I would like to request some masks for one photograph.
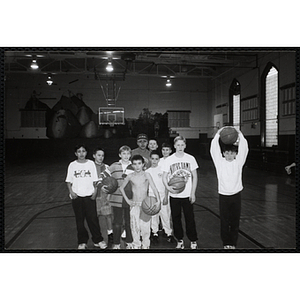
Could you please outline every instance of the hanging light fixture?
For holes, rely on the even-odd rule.
[[[106,68],[106,69],[108,72],[112,72],[114,70],[111,59],[109,59],[108,64]]]
[[[50,74],[48,74],[47,79],[47,81],[46,81],[48,85],[52,85],[53,83],[52,75]]]
[[[30,67],[35,70],[39,68],[38,64],[37,63],[36,59],[33,59],[31,64]]]
[[[167,79],[166,86],[169,87],[173,86],[172,85],[171,81],[168,77]]]

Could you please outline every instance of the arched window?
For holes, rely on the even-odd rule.
[[[229,94],[230,117],[229,121],[230,125],[234,126],[235,128],[240,129],[240,89],[241,91],[240,83],[235,79],[234,79],[230,87]]]
[[[263,146],[268,147],[278,146],[278,71],[273,65],[269,65],[265,70],[263,80],[263,89],[264,93],[263,97],[264,101],[264,113],[262,116],[262,120],[264,132],[263,131],[262,138]]]

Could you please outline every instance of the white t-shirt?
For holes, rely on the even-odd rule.
[[[67,176],[65,181],[72,183],[72,189],[74,193],[81,197],[90,196],[94,193],[94,187],[93,182],[97,182],[98,180],[97,172],[96,167],[93,161],[88,160],[84,163],[78,163],[77,160],[70,163],[68,167]]]
[[[151,167],[144,172],[146,172],[150,174],[159,193],[161,199],[162,201],[165,196],[165,193],[166,189],[163,183],[162,179],[162,175],[163,173],[160,166],[154,167],[156,168]],[[149,196],[151,196],[155,197],[155,195],[151,187],[149,185]]]
[[[186,153],[184,153],[183,157],[177,157],[175,153],[166,158],[162,166],[162,171],[165,172],[170,172],[170,179],[174,177],[175,176],[181,176],[185,177],[186,181],[186,185],[184,190],[181,193],[175,194],[170,193],[170,196],[176,198],[184,198],[189,197],[191,196],[192,186],[192,171],[196,170],[198,168],[198,164],[193,156]]]

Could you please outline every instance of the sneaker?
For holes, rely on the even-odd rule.
[[[153,244],[157,245],[159,243],[159,239],[158,234],[154,234],[152,237],[152,240]]]
[[[112,233],[108,235],[108,243],[112,244],[113,242],[113,233]]]
[[[178,240],[177,244],[176,249],[184,249],[184,241],[182,240]]]
[[[194,250],[198,248],[197,243],[196,241],[192,242],[191,243],[190,247],[193,251]]]
[[[82,243],[78,245],[78,249],[83,250],[87,249],[87,244],[86,243]]]
[[[126,238],[126,231],[124,230],[121,235],[121,238],[124,239]]]
[[[94,246],[99,248],[102,249],[106,249],[107,247],[107,245],[105,241],[102,241],[96,244],[94,244]]]
[[[147,246],[149,247],[143,245],[142,244],[141,249],[149,249],[151,247]]]
[[[175,241],[174,237],[172,235],[168,235],[167,238],[167,242],[172,243],[176,242]]]
[[[224,249],[235,249],[235,246],[231,245],[226,245],[225,244]]]
[[[120,244],[117,244],[113,245],[112,249],[121,249],[120,246]]]
[[[126,245],[126,249],[134,249],[134,247],[132,243],[127,243]]]

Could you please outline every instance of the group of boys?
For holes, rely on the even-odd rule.
[[[158,232],[160,221],[168,242],[173,243],[175,238],[177,242],[176,249],[185,249],[184,234],[182,223],[182,210],[185,220],[185,231],[190,243],[190,249],[197,249],[197,233],[193,209],[193,205],[196,200],[196,191],[198,180],[197,170],[198,166],[196,159],[192,155],[185,153],[186,141],[183,136],[177,136],[174,140],[175,153],[171,154],[173,148],[168,144],[164,143],[161,148],[162,158],[160,158],[157,141],[153,139],[148,140],[147,134],[138,134],[137,141],[138,148],[132,150],[127,146],[122,146],[119,150],[120,160],[108,166],[103,163],[104,157],[104,150],[100,148],[95,149],[93,156],[96,161],[86,160],[87,150],[84,145],[78,145],[75,149],[76,160],[69,164],[66,180],[76,220],[77,229],[78,249],[86,249],[89,236],[84,224],[86,220],[91,233],[94,246],[103,249],[108,247],[101,234],[98,217],[103,214],[106,218],[108,241],[112,243],[112,249],[121,249],[121,237],[124,226],[126,249],[150,249],[150,242],[157,244],[159,240]],[[220,135],[220,129],[211,142],[211,154],[217,171],[221,226],[221,236],[225,250],[236,248],[241,207],[242,169],[246,159],[248,151],[247,141],[239,130],[239,147],[232,145],[220,149],[219,139]],[[146,214],[141,207],[143,201],[148,195],[156,198],[155,208],[159,209],[159,213],[153,216]],[[168,185],[169,180],[175,176],[185,177],[185,188],[179,194],[172,185]],[[110,195],[106,185],[102,184],[102,179],[108,176],[114,177],[118,183],[118,189]]]

